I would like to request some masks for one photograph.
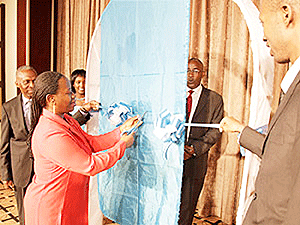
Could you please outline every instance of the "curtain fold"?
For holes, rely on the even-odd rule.
[[[85,69],[88,51],[89,44],[95,27],[97,22],[105,8],[109,2],[109,0],[58,0],[58,8],[57,35],[57,71],[69,76],[74,69],[81,68]]]
[[[196,57],[201,59],[207,72],[206,76],[203,80],[203,85],[222,95],[225,103],[225,115],[232,116],[244,123],[248,123],[253,70],[252,65],[253,61],[248,30],[242,14],[236,4],[230,0],[191,0],[190,15],[190,57]],[[237,134],[228,134],[224,133],[219,143],[212,148],[209,154],[209,165],[205,182],[198,204],[198,216],[219,216],[224,223],[234,224],[237,210],[242,176],[244,159],[240,155],[237,140]],[[76,68],[85,68],[89,43],[96,24],[100,16],[110,0],[58,0],[57,65],[58,72],[68,75]],[[275,68],[272,113],[277,109],[281,80],[287,69],[287,65],[280,65],[276,64]],[[260,0],[253,0],[254,4],[259,5]]]

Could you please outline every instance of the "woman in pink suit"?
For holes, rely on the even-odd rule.
[[[73,110],[75,104],[74,95],[71,90],[71,86],[69,80],[61,74],[54,72],[44,72],[36,78],[32,102],[33,106],[31,140],[31,144],[34,160],[34,166],[35,174],[32,182],[28,188],[24,199],[25,209],[25,225],[83,225],[88,224],[88,199],[89,177],[112,167],[117,161],[123,157],[126,148],[133,144],[134,139],[133,135],[120,135],[122,131],[134,126],[137,121],[136,117],[128,120],[123,125],[108,133],[97,136],[93,136],[89,135],[83,131],[77,121],[67,114]],[[108,150],[101,154],[102,150]],[[95,156],[94,152],[99,152]]]

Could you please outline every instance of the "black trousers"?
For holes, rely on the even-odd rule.
[[[18,212],[19,216],[20,225],[24,225],[24,206],[23,202],[25,194],[27,187],[23,188],[24,187],[19,187],[15,186],[15,196],[17,203]]]
[[[15,197],[17,202],[17,206],[18,210],[19,218],[20,225],[24,225],[24,199],[25,193],[27,189],[27,188],[31,182],[34,175],[33,168],[32,170],[31,176],[30,178],[30,182],[26,185],[28,186],[24,187],[15,186]]]
[[[192,178],[187,176],[183,176],[182,183],[181,198],[180,211],[178,224],[181,225],[191,225],[192,223],[198,200],[200,194],[203,186],[205,176],[202,177],[204,178],[198,179]]]

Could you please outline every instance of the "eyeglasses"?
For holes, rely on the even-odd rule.
[[[187,70],[187,74],[191,73],[195,73],[193,74],[198,73],[203,71],[201,69],[201,71],[197,69],[192,69],[194,70]]]

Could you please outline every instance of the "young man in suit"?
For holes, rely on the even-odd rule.
[[[281,88],[285,95],[281,101],[278,108],[269,125],[267,135],[262,135],[249,127],[245,126],[234,119],[226,116],[221,123],[221,129],[230,132],[240,132],[240,137],[239,141],[241,145],[258,155],[262,159],[255,186],[255,196],[250,205],[243,224],[286,225],[299,224],[300,218],[300,120],[300,0],[262,0],[260,7],[260,18],[263,24],[264,30],[264,40],[270,48],[270,53],[278,63],[285,63],[290,62],[292,65],[286,74],[281,84]]]
[[[192,222],[199,196],[202,189],[207,168],[208,151],[219,139],[221,135],[218,129],[212,128],[186,127],[186,131],[184,159],[184,163],[181,198],[180,212],[178,224],[181,225],[190,225]],[[215,92],[206,88],[201,85],[201,80],[205,72],[201,60],[192,57],[188,62],[187,81],[187,93],[186,122],[193,123],[220,123],[223,117],[223,101],[221,96]]]
[[[15,188],[15,195],[17,202],[20,224],[24,224],[24,217],[23,200],[26,190],[32,179],[34,173],[33,168],[33,160],[30,149],[28,148],[27,141],[31,123],[30,116],[31,118],[31,99],[35,80],[37,76],[37,73],[33,67],[29,66],[20,66],[16,72],[16,78],[15,85],[19,88],[21,93],[14,98],[4,103],[2,107],[1,134],[0,157],[1,178],[5,188]],[[84,115],[79,111],[72,116],[81,124],[86,123],[89,117]],[[85,108],[88,112],[91,108],[88,104]]]

